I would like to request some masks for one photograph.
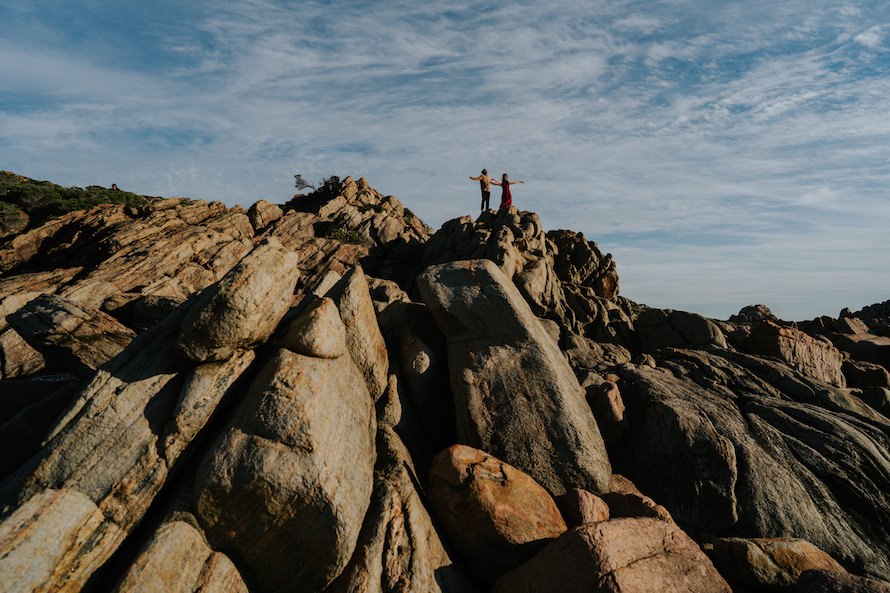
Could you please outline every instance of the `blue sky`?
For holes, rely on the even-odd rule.
[[[890,299],[890,4],[882,1],[598,1],[405,3],[401,2],[159,1],[148,3],[72,0],[0,0],[0,168],[67,185],[111,184],[142,193],[212,199],[245,206],[260,198],[281,203],[293,193],[294,172],[315,180],[331,174],[365,176],[378,190],[393,194],[433,226],[478,208],[478,188],[466,178],[484,167],[526,181],[513,192],[518,206],[539,212],[546,228],[579,229],[617,259],[623,295],[652,306],[677,308],[725,318],[746,304],[765,303],[784,319],[803,319]]]

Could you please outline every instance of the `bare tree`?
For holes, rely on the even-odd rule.
[[[317,189],[316,185],[313,184],[308,181],[300,174],[295,174],[295,187],[298,189],[312,189],[313,191]]]

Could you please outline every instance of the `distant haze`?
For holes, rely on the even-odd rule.
[[[478,185],[466,179],[484,168],[527,182],[513,190],[516,205],[539,213],[546,228],[578,229],[616,257],[623,295],[638,302],[725,318],[747,304],[764,303],[783,319],[803,319],[890,299],[890,4],[878,1],[705,2],[696,0],[467,3],[217,1],[130,3],[103,1],[0,0],[0,168],[67,185],[112,185],[150,195],[181,195],[247,205],[260,198],[282,203],[292,195],[295,172],[315,181],[331,174],[365,176],[376,189],[394,195],[435,228],[447,219],[478,211]]]

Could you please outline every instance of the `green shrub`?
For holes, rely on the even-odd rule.
[[[18,213],[20,209],[14,204],[4,201],[0,201],[0,215],[11,215],[15,213]]]
[[[345,243],[357,244],[362,245],[368,245],[365,237],[356,231],[339,227],[337,227],[329,231],[325,236],[325,238],[336,240]]]
[[[88,209],[100,204],[121,204],[136,207],[147,203],[147,197],[125,191],[108,189],[98,186],[90,186],[84,189],[75,187],[63,187],[47,181],[38,181],[8,172],[0,172],[0,202],[4,202],[25,211],[29,216],[34,226],[72,211]]]

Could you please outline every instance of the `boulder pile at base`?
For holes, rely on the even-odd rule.
[[[621,295],[616,262],[580,232],[544,230],[537,215],[510,207],[450,220],[435,232],[394,198],[374,190],[365,179],[331,179],[322,188],[278,206],[261,200],[246,210],[217,202],[137,196],[66,211],[57,197],[81,194],[54,190],[53,211],[39,210],[39,189],[58,187],[16,176],[10,181],[30,189],[3,220],[0,236],[0,593],[70,592],[163,593],[676,593],[890,591],[890,329],[887,303],[804,322],[784,323],[762,305],[746,307],[728,321],[638,305]]]

